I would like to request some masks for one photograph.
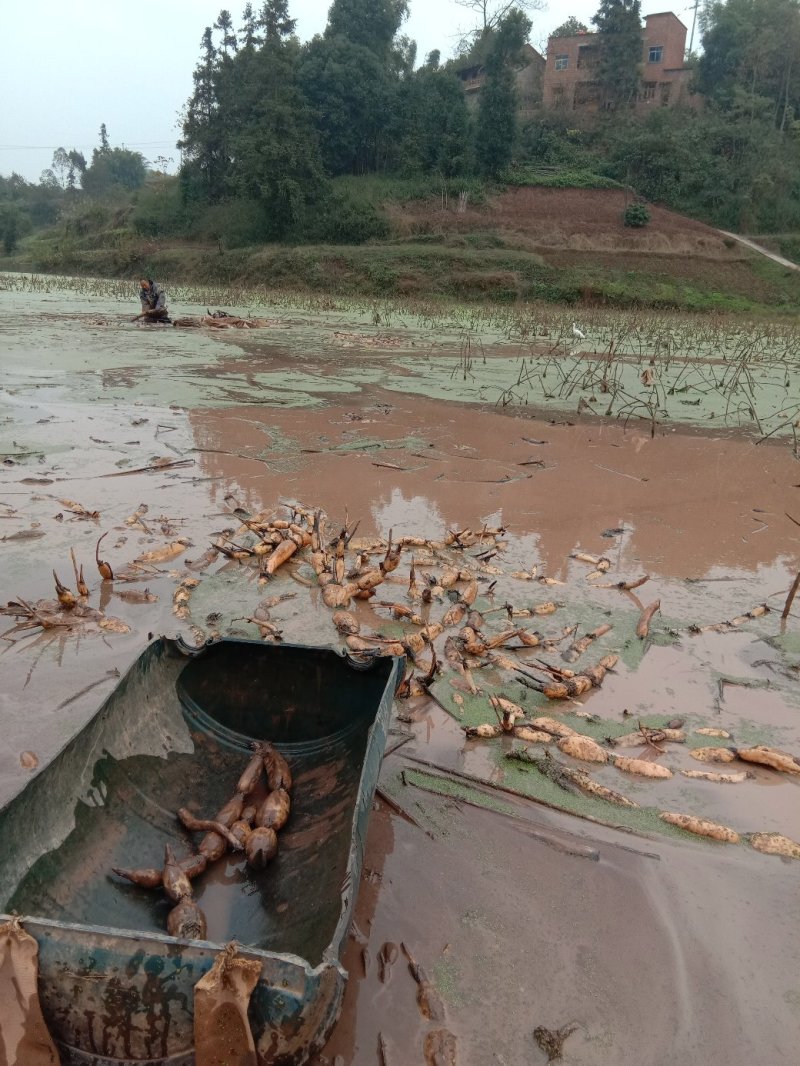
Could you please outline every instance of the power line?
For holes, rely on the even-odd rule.
[[[21,150],[56,150],[64,147],[69,142],[65,141],[58,145],[0,145],[0,150],[16,151]],[[175,147],[176,142],[172,141],[161,141],[157,142],[127,142],[127,147]],[[91,148],[97,146],[84,144],[77,146],[81,148]]]

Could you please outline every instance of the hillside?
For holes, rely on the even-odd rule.
[[[623,225],[622,214],[632,195],[627,190],[531,187],[488,189],[459,211],[458,198],[429,196],[405,201],[388,182],[383,195],[374,180],[348,179],[350,192],[357,201],[360,191],[388,221],[387,237],[361,245],[273,245],[226,248],[223,242],[142,238],[116,218],[113,229],[87,227],[80,236],[54,232],[25,239],[15,255],[0,260],[0,268],[131,277],[147,271],[164,280],[256,286],[331,294],[501,301],[542,300],[580,304],[737,311],[796,310],[800,303],[800,275],[773,263],[704,224],[652,205],[650,224],[638,230]]]
[[[525,187],[506,190],[464,213],[445,211],[430,202],[409,204],[390,212],[394,230],[412,239],[420,235],[438,236],[447,245],[494,244],[497,248],[533,253],[567,289],[567,278],[580,285],[580,299],[591,302],[635,302],[689,305],[737,303],[741,299],[769,305],[796,304],[800,293],[800,279],[751,252],[707,225],[655,205],[650,206],[651,222],[640,230],[623,225],[623,212],[632,195],[624,189],[572,189]]]

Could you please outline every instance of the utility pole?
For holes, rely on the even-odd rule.
[[[691,54],[693,49],[693,44],[697,19],[699,4],[699,0],[695,0],[691,33],[688,51],[688,54]]]

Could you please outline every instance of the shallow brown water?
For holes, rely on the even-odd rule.
[[[543,572],[562,577],[569,550],[580,544],[587,551],[615,548],[614,566],[641,564],[664,577],[704,577],[716,567],[752,569],[797,552],[798,537],[784,515],[799,470],[786,447],[755,446],[753,441],[666,431],[651,439],[649,432],[597,424],[557,425],[433,401],[376,393],[343,407],[301,412],[202,409],[190,414],[191,425],[206,449],[201,465],[229,489],[238,484],[255,495],[246,499],[253,505],[283,497],[317,501],[332,515],[347,507],[371,531],[438,535],[444,527],[467,525],[496,514],[517,535],[534,537]],[[329,452],[329,448],[355,444],[358,437],[383,439],[387,446],[354,454]],[[276,428],[294,447],[259,460]],[[624,524],[630,532],[622,545],[603,543],[601,532]],[[420,447],[391,445],[410,438],[423,442]],[[524,437],[547,443],[529,445]],[[541,461],[542,467],[519,464]]]
[[[797,880],[758,863],[745,853],[706,848],[701,856],[679,844],[623,839],[607,830],[577,827],[574,822],[511,801],[512,818],[443,800],[431,809],[436,841],[379,808],[370,823],[365,872],[355,916],[357,938],[350,940],[344,961],[351,973],[343,1018],[318,1063],[340,1061],[357,1066],[377,1064],[379,1033],[386,1039],[391,1063],[423,1063],[423,1037],[432,1027],[418,1012],[415,986],[401,955],[386,985],[380,982],[376,957],[383,943],[404,941],[444,991],[447,1027],[457,1036],[460,1066],[536,1064],[547,1061],[532,1039],[534,1027],[577,1027],[565,1046],[564,1063],[666,1066],[677,1062],[732,1063],[791,1062],[800,1026],[800,990],[793,961],[799,945],[793,913]]]
[[[792,675],[800,650],[781,640],[780,609],[800,560],[800,531],[784,514],[800,518],[800,469],[787,446],[741,438],[609,424],[569,416],[574,425],[381,390],[366,373],[379,354],[341,351],[341,366],[364,368],[361,391],[318,395],[319,407],[287,407],[254,383],[257,353],[230,357],[229,347],[186,354],[170,336],[170,357],[179,369],[191,354],[192,389],[237,376],[236,397],[253,396],[255,402],[182,407],[132,400],[131,339],[120,333],[103,356],[67,382],[55,365],[38,384],[23,351],[8,373],[27,387],[2,396],[3,434],[31,449],[2,473],[0,536],[28,530],[45,533],[39,540],[0,542],[0,600],[52,596],[51,570],[70,578],[69,547],[91,574],[92,601],[132,626],[129,634],[29,636],[2,652],[0,801],[15,793],[31,775],[19,762],[22,751],[35,751],[42,767],[92,714],[151,633],[186,631],[171,613],[175,582],[221,528],[237,528],[234,505],[254,511],[292,500],[327,510],[334,524],[361,519],[360,534],[441,536],[447,528],[504,524],[510,532],[494,603],[557,600],[565,606],[536,625],[547,633],[574,621],[587,630],[610,618],[614,628],[598,652],[622,651],[618,671],[582,703],[610,723],[652,714],[723,726],[741,743],[756,737],[800,753],[800,717]],[[378,1063],[378,1033],[383,1033],[392,1065],[421,1063],[426,1024],[418,1013],[413,982],[401,956],[385,986],[377,977],[377,955],[384,942],[404,942],[446,995],[447,1025],[458,1038],[460,1065],[543,1063],[531,1034],[536,1025],[578,1027],[565,1046],[565,1063],[793,1063],[800,1030],[800,982],[796,977],[798,869],[749,850],[622,834],[504,796],[512,817],[441,799],[408,785],[400,799],[432,837],[378,804],[371,825],[356,921],[365,942],[351,939],[345,961],[352,974],[344,1016],[320,1062]],[[718,786],[696,781],[624,782],[639,802],[669,809],[692,809],[745,831],[775,830],[800,839],[799,782],[759,769],[745,786]],[[267,591],[249,582],[238,565],[216,566],[192,598],[192,621],[209,632],[208,613],[220,609],[228,625],[273,591],[296,594],[271,612],[287,640],[335,643],[335,634],[315,595],[283,573]],[[433,703],[400,710],[414,739],[386,762],[385,786],[392,789],[406,754],[503,784],[502,745],[465,741],[459,722]],[[147,572],[140,583],[101,591],[91,564],[96,538],[108,530],[102,553],[116,568],[182,534],[192,539],[185,556]],[[586,567],[568,557],[576,549],[609,556],[609,581],[651,575],[635,597],[589,586]],[[690,635],[687,624],[722,622],[766,600],[777,611],[734,632]],[[662,601],[651,644],[632,637],[641,604]],[[510,579],[510,572],[532,565],[567,584],[547,588]],[[130,475],[155,455],[193,461],[193,466]],[[160,598],[156,604],[133,604],[115,594],[147,587]],[[64,507],[67,498],[101,511],[98,520],[77,519]],[[675,745],[668,756],[674,769],[699,766]],[[379,630],[386,618],[369,606],[360,609],[364,624]],[[146,502],[149,534],[125,519]],[[160,342],[147,335],[157,392]],[[386,599],[403,598],[403,580],[385,585]],[[616,772],[604,767],[595,776],[614,786]],[[797,635],[799,606],[783,629]],[[544,830],[559,837],[560,848],[540,839]],[[85,398],[88,379],[103,401]],[[208,891],[224,889],[222,872]]]

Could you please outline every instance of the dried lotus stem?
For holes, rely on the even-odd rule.
[[[73,610],[77,604],[77,600],[73,593],[65,586],[61,583],[54,569],[53,576],[55,582],[57,598],[62,607],[66,610]]]
[[[104,581],[109,580],[113,580],[113,572],[110,564],[105,561],[100,559],[99,554],[99,546],[103,539],[107,536],[107,532],[100,536],[96,544],[96,550],[95,554],[96,558],[96,564],[101,577]]]

